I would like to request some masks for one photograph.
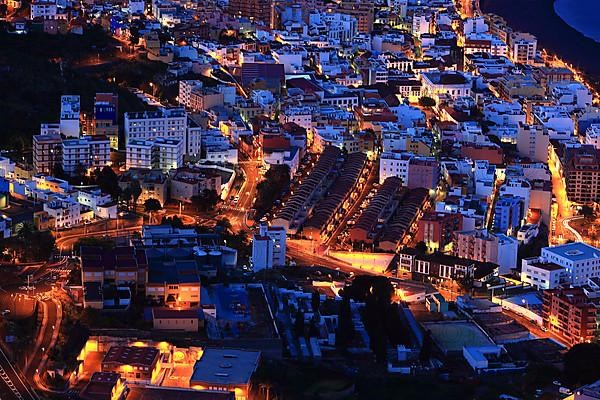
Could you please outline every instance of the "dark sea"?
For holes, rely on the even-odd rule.
[[[555,11],[565,22],[585,36],[600,42],[600,0],[555,0],[554,7]]]
[[[556,54],[568,62],[574,65],[588,76],[589,81],[596,87],[600,88],[600,0],[480,0],[481,7],[484,12],[497,14],[505,18],[511,27],[517,31],[530,32],[538,38],[539,45],[551,53]]]

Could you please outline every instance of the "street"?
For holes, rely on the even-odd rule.
[[[14,367],[13,365],[2,350],[0,350],[0,398],[3,400],[37,400],[38,398],[36,394],[32,388],[30,383],[24,379]]]

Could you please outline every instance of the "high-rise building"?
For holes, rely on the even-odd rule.
[[[425,243],[429,250],[433,252],[437,251],[446,252],[452,244],[453,232],[462,230],[462,214],[453,213],[429,212],[424,214],[422,218],[418,222],[417,241]]]
[[[97,93],[94,100],[94,114],[92,122],[92,135],[103,135],[109,137],[111,148],[118,149],[118,95],[111,93]]]
[[[509,52],[511,60],[516,63],[525,64],[533,64],[534,62],[537,50],[537,38],[531,34],[519,32],[513,32],[509,38]]]
[[[269,269],[275,266],[284,266],[286,253],[286,229],[281,226],[270,226],[266,224],[261,224],[259,228],[259,232],[253,236],[252,258],[252,262],[254,270]]]
[[[338,10],[341,13],[350,15],[356,18],[358,22],[358,32],[363,33],[370,34],[373,29],[374,17],[374,2],[369,0],[343,0],[339,3]]]
[[[228,13],[234,16],[245,17],[255,22],[262,22],[265,26],[270,27],[271,23],[271,17],[273,1],[271,0],[229,0]]]
[[[592,203],[600,199],[600,151],[592,145],[584,145],[580,146],[571,146],[565,147],[563,156],[561,160],[563,174],[565,180],[567,196],[570,201],[586,204]]]
[[[52,175],[54,171],[55,166],[62,163],[62,137],[58,134],[47,134],[43,135],[37,135],[33,136],[33,163],[36,173],[41,174]]]
[[[598,330],[597,321],[597,315],[599,311],[596,305],[592,303],[582,288],[573,288],[569,289],[556,289],[544,291],[543,306],[542,312],[545,326],[549,331],[558,336],[570,345],[574,345],[579,343],[588,342],[595,339]]]
[[[60,130],[62,134],[68,137],[79,137],[80,131],[80,96],[76,95],[63,95],[61,99],[60,126]]]
[[[134,139],[130,140],[126,146],[126,165],[127,169],[132,168],[159,169],[165,171],[182,167],[184,150],[183,145],[183,140],[179,139],[171,139],[157,138],[153,140],[146,140]]]
[[[92,170],[110,165],[110,142],[107,136],[95,135],[93,136],[86,136],[80,139],[67,139],[62,141],[62,168],[65,173],[71,175],[75,175],[91,169]]]
[[[176,108],[168,109],[160,108],[156,111],[134,112],[125,113],[124,120],[124,127],[126,144],[133,139],[150,140],[158,138],[173,139],[183,139],[185,148],[188,124],[187,119],[187,114],[184,108]]]

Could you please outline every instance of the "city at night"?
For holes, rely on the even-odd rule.
[[[600,400],[600,0],[0,0],[0,400]]]

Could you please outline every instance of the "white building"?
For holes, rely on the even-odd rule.
[[[548,262],[554,263],[566,269],[568,278],[573,286],[578,286],[585,285],[589,278],[600,277],[600,250],[587,244],[580,242],[576,242],[557,246],[543,248],[540,255]]]
[[[593,124],[586,130],[585,135],[584,143],[587,144],[593,145],[595,148],[600,149],[600,124]]]
[[[183,159],[184,151],[182,139],[168,139],[158,138],[153,141],[153,150],[154,168],[157,168],[166,171],[183,167]]]
[[[274,243],[273,250],[273,266],[284,266],[286,263],[286,228],[279,226],[270,226],[266,224],[262,223],[259,227],[259,233],[260,235],[269,237]]]
[[[472,83],[470,76],[454,71],[448,71],[442,72],[437,71],[433,72],[425,72],[421,74],[421,78],[423,86],[422,92],[424,96],[432,97],[438,105],[440,101],[440,97],[449,96],[453,99],[465,96],[471,96]]]
[[[187,129],[187,114],[184,108],[179,108],[167,109],[161,108],[155,111],[135,112],[125,113],[124,120],[124,127],[126,143],[133,139],[137,139],[148,140],[157,138],[174,139],[181,139],[185,140]]]
[[[525,124],[526,120],[526,115],[521,106],[518,102],[512,102],[497,101],[485,104],[483,113],[486,121],[489,121],[501,126],[510,126],[514,125]]]
[[[153,145],[151,140],[132,139],[128,141],[126,148],[126,169],[135,168],[139,168],[152,169],[152,149]]]
[[[145,2],[143,1],[133,0],[129,0],[128,3],[129,13],[132,14],[144,14],[145,10]]]
[[[277,63],[284,65],[284,73],[290,73],[303,72],[303,56],[305,55],[305,51],[300,50],[299,48],[294,48],[289,46],[285,46],[278,49],[272,51],[273,57]]]
[[[563,267],[551,262],[549,262],[542,257],[533,257],[531,258],[525,258],[522,260],[521,281],[542,290],[553,289],[559,286],[562,280],[565,280],[567,276],[567,270]]]
[[[44,211],[48,213],[49,217],[54,219],[55,225],[57,229],[75,226],[83,222],[81,211],[81,206],[79,202],[73,198],[68,196],[58,195],[51,200],[45,203],[43,207]]]
[[[87,190],[80,190],[77,194],[77,201],[82,205],[92,209],[94,216],[98,218],[109,219],[117,218],[117,204],[114,202],[109,194],[102,193],[100,189],[89,189]]]
[[[574,109],[585,109],[590,106],[592,106],[593,100],[593,95],[583,83],[575,81],[562,81],[550,84],[550,92],[552,96],[556,101],[558,105],[565,106]]]
[[[0,156],[0,177],[11,179],[14,177],[15,164],[10,158],[6,157]]]
[[[157,138],[153,140],[144,140],[134,139],[128,142],[126,146],[126,168],[160,169],[164,171],[179,168],[183,166],[183,158],[184,152],[182,139],[171,139]]]
[[[559,139],[563,138],[567,139],[574,133],[575,127],[574,121],[571,117],[568,108],[564,106],[533,106],[533,115],[536,123],[541,124],[547,129],[555,131],[554,138],[551,133],[550,139]],[[556,135],[561,135],[561,137],[556,137]]]
[[[76,95],[63,95],[61,98],[60,127],[60,131],[64,136],[78,138],[80,133],[80,96]]]
[[[513,62],[523,64],[532,64],[534,63],[537,51],[537,38],[531,34],[519,32],[514,32],[509,36],[510,52],[510,57]]]
[[[526,125],[520,124],[517,137],[517,150],[520,156],[529,158],[533,161],[548,163],[548,149],[550,142],[549,132],[543,126],[537,125]]]
[[[463,25],[463,34],[465,37],[473,34],[484,33],[488,32],[489,28],[485,21],[484,17],[476,17],[472,18],[468,18],[464,20]]]
[[[232,146],[228,139],[218,130],[209,130],[203,132],[201,139],[202,159],[208,161],[218,163],[225,163],[238,164],[238,150]]]
[[[273,269],[273,259],[274,243],[272,239],[267,236],[255,234],[252,241],[252,255],[251,262],[254,272],[259,271],[265,269]]]
[[[111,164],[110,157],[110,141],[107,136],[99,135],[87,136],[80,139],[67,139],[62,141],[62,164],[63,170],[66,174],[73,175],[84,170],[93,170],[97,168],[102,168]]]
[[[179,105],[187,107],[191,107],[191,101],[190,101],[192,90],[196,88],[203,88],[203,82],[199,80],[181,80],[179,82],[178,101]]]
[[[408,179],[410,160],[415,156],[411,153],[385,152],[381,154],[379,169],[379,183],[382,184],[389,177],[399,177],[402,181],[402,185],[405,186],[408,184]]]

